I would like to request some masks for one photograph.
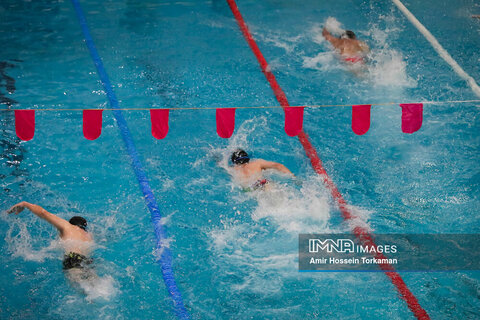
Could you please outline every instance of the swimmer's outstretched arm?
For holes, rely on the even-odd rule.
[[[69,222],[49,212],[40,206],[23,201],[10,208],[7,212],[8,214],[14,213],[18,215],[21,212],[26,208],[36,215],[45,220],[57,228],[61,234],[70,226]]]
[[[280,172],[291,175],[291,176],[295,177],[293,173],[287,168],[282,164],[275,162],[263,160],[259,160],[255,161],[258,162],[263,170],[268,169],[274,169]]]
[[[334,47],[338,49],[342,44],[342,40],[335,37],[331,35],[331,34],[324,26],[322,33],[322,34],[326,40],[330,42]]]

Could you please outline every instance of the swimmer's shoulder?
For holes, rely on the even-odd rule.
[[[247,164],[250,165],[252,167],[262,167],[265,163],[269,162],[263,159],[256,159],[251,161]]]
[[[82,229],[77,227],[73,227],[65,230],[61,236],[62,240],[69,240],[87,242],[92,242],[93,238],[90,232],[82,230]]]

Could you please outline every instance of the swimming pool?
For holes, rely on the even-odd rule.
[[[264,318],[269,319],[329,318],[356,319],[385,317],[403,320],[414,317],[383,273],[299,273],[297,266],[297,238],[299,232],[350,232],[319,176],[315,174],[299,142],[283,132],[283,112],[278,109],[237,109],[236,130],[231,140],[220,139],[215,132],[215,110],[171,110],[169,136],[157,141],[151,135],[147,111],[123,111],[167,226],[176,280],[192,319]],[[61,251],[51,227],[26,212],[20,218],[1,217],[2,284],[1,305],[2,318],[103,318],[175,319],[154,253],[155,239],[147,208],[112,113],[105,110],[102,136],[93,142],[82,138],[82,113],[75,111],[37,111],[35,139],[21,143],[14,137],[13,114],[2,112],[2,207],[6,208],[21,199],[37,203],[65,218],[79,212],[90,220],[98,246],[94,256],[103,281],[85,296],[70,286],[61,271]],[[318,1],[238,1],[238,5],[261,50],[292,105],[353,104],[392,102],[471,100],[478,99],[391,2]],[[371,130],[364,136],[355,136],[350,129],[350,108],[305,109],[305,129],[340,192],[375,233],[478,233],[479,176],[478,103],[425,105],[423,129],[412,135],[401,134],[399,106],[373,107]],[[225,1],[103,1],[81,1],[89,27],[122,108],[274,106],[278,104]],[[62,109],[109,108],[108,101],[88,52],[72,3],[58,1],[3,1],[0,8],[3,50],[0,59],[10,65],[3,70],[15,80],[15,90],[11,95],[1,86],[2,95],[16,101],[11,108]],[[469,17],[480,10],[474,1],[443,2],[404,2],[473,78],[479,79],[479,22]],[[479,318],[479,272],[447,273],[401,273],[406,283],[432,318]],[[240,145],[254,156],[282,162],[304,181],[301,187],[280,179],[280,192],[259,199],[238,189],[224,169],[229,151]],[[332,16],[366,40],[375,51],[367,79],[356,79],[337,61],[321,38],[321,25]]]

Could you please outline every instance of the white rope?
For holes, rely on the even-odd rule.
[[[403,4],[400,0],[392,0],[395,5],[399,8],[408,19],[424,36],[430,43],[435,50],[452,68],[458,75],[466,81],[476,95],[480,98],[480,88],[473,77],[466,73],[460,66],[451,56],[441,45],[438,41],[425,27]]]

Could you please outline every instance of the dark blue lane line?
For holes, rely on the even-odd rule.
[[[78,0],[72,0],[84,37],[85,41],[106,93],[115,118],[131,160],[132,167],[134,171],[145,199],[146,204],[150,212],[156,238],[156,242],[157,262],[161,267],[163,279],[172,299],[173,303],[174,312],[179,319],[190,319],[189,315],[184,305],[182,297],[175,280],[172,265],[172,257],[170,249],[164,245],[167,236],[165,227],[161,224],[161,214],[140,159],[125,119],[119,107],[118,100],[114,92],[109,79],[88,28],[85,16]]]

